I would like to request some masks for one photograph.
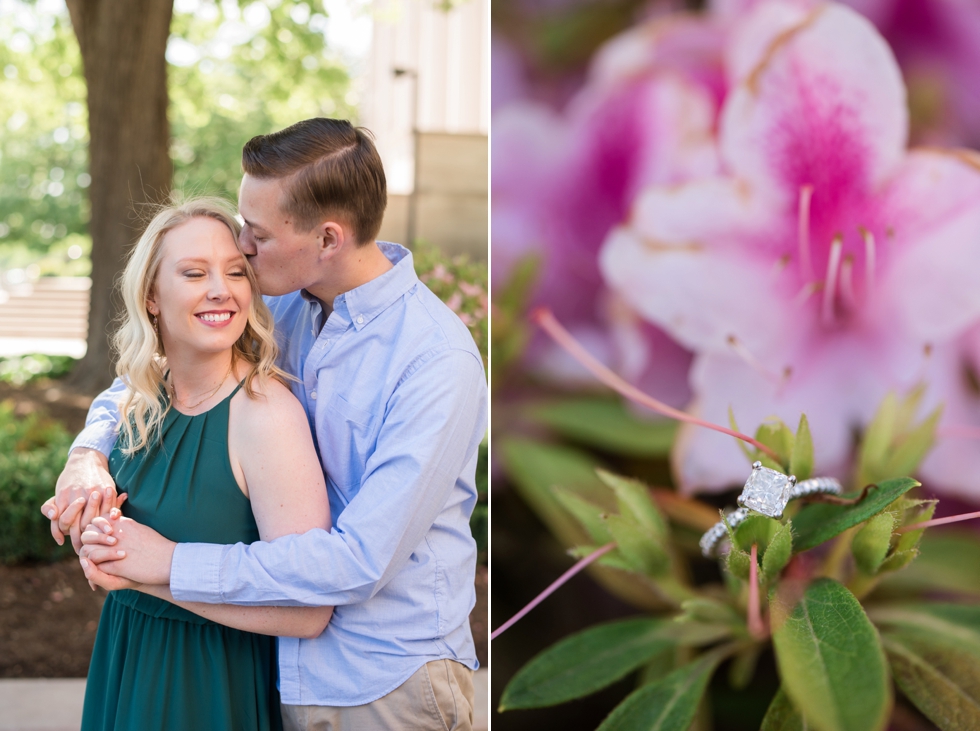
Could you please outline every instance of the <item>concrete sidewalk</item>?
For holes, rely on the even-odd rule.
[[[85,684],[85,679],[0,679],[0,731],[78,731],[83,703]],[[474,731],[488,731],[489,702],[488,671],[481,668],[474,677],[476,711]]]

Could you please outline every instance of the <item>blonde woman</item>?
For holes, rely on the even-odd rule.
[[[119,493],[128,495],[119,520],[99,519],[103,530],[117,534],[127,531],[127,517],[151,527],[174,542],[247,543],[331,526],[323,476],[304,409],[279,379],[270,317],[238,243],[239,226],[229,205],[217,199],[197,199],[159,211],[133,250],[121,282],[126,316],[114,338],[119,354],[117,373],[130,387],[121,407],[122,429],[108,464]],[[88,677],[82,731],[225,729],[229,731],[280,729],[274,636],[317,637],[331,616],[331,608],[285,607],[244,607],[174,602],[167,586],[146,586],[112,578],[100,623]]]

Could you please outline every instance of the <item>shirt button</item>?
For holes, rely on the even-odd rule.
[[[316,400],[317,398],[317,393],[318,392],[314,391],[312,392],[311,393],[311,399]]]
[[[363,316],[359,316],[355,319],[358,324],[362,324],[364,321],[364,320]]]

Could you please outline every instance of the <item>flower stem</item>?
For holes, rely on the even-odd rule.
[[[765,638],[766,630],[761,614],[760,603],[760,593],[758,577],[758,546],[754,542],[751,548],[751,557],[749,581],[749,591],[747,611],[747,626],[752,637],[758,640]]]
[[[489,639],[493,640],[516,623],[546,598],[574,576],[596,560],[616,547],[616,543],[612,542],[599,548],[576,563],[523,608],[492,633]]]
[[[925,521],[908,525],[898,528],[896,532],[901,533],[947,524],[954,523],[977,518],[980,518],[980,511],[970,513]]]
[[[540,326],[549,336],[603,383],[627,398],[656,412],[674,419],[711,429],[745,441],[764,453],[778,463],[779,458],[772,449],[749,436],[725,427],[698,418],[667,405],[637,389],[594,358],[558,321],[550,309],[542,307],[531,312],[531,320]]]

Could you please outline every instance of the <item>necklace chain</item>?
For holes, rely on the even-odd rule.
[[[177,395],[172,372],[170,375],[170,390],[173,402],[179,403],[186,409],[190,410],[199,406],[209,399],[213,397],[223,385],[231,373],[233,368],[233,363],[221,380],[213,390],[200,400],[193,404],[187,404],[181,401]]]

